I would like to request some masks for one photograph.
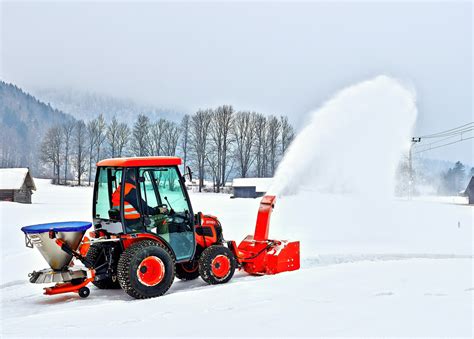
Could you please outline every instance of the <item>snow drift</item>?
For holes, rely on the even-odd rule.
[[[311,113],[310,119],[306,126],[295,138],[276,172],[274,183],[269,192],[278,195],[295,194],[304,187],[327,193],[351,193],[364,195],[373,194],[388,196],[393,194],[395,172],[401,155],[408,148],[412,128],[417,114],[414,91],[402,85],[398,80],[385,76],[380,76],[343,89],[319,109]]]

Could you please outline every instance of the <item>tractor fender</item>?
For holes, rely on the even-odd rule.
[[[222,234],[222,227],[217,217],[210,215],[202,215],[201,220],[201,226],[197,225],[195,228],[195,233],[196,243],[203,248],[206,248],[214,244],[222,242],[223,237]]]

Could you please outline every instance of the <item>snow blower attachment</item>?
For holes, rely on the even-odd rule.
[[[89,294],[89,289],[85,286],[94,279],[94,272],[91,268],[91,264],[77,251],[85,232],[92,224],[88,222],[60,222],[56,223],[51,223],[26,226],[21,229],[25,234],[25,242],[26,246],[31,248],[36,247],[51,267],[40,271],[33,271],[30,275],[30,283],[56,283],[56,286],[45,288],[45,294],[50,295],[69,292],[76,292],[82,297],[87,297]],[[74,267],[72,263],[73,256],[83,262],[86,268]]]
[[[82,297],[89,296],[89,289],[85,286],[90,282],[100,289],[112,289],[121,288],[132,297],[140,299],[162,296],[170,288],[176,277],[182,280],[191,280],[201,277],[207,284],[222,284],[231,280],[237,268],[253,275],[275,274],[299,269],[300,263],[299,242],[269,239],[270,217],[276,200],[276,196],[263,196],[259,207],[254,235],[249,235],[237,246],[235,241],[224,241],[222,225],[216,216],[194,213],[185,183],[185,175],[192,179],[190,168],[183,177],[180,172],[181,159],[176,157],[145,157],[141,158],[123,158],[102,160],[97,165],[93,199],[93,231],[89,232],[90,240],[82,236],[92,223],[86,222],[55,223],[22,227],[28,247],[37,247],[51,268],[30,273],[31,283],[57,283],[53,287],[45,288],[45,294],[50,295],[71,292],[77,293]],[[84,266],[74,266],[73,259],[80,261]]]
[[[247,273],[254,275],[275,274],[283,272],[296,270],[300,268],[299,241],[289,242],[285,240],[269,240],[268,237],[270,222],[270,217],[276,200],[276,196],[264,196],[261,201],[258,213],[254,236],[248,235],[239,245],[237,249],[234,249],[237,259]],[[231,246],[235,247],[235,241]]]

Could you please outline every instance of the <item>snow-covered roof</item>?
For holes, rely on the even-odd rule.
[[[27,186],[32,189],[36,191],[36,187],[32,178],[30,174],[28,168],[0,168],[0,190],[16,190],[20,189],[25,181],[27,181]]]
[[[273,178],[234,178],[233,181],[232,186],[235,187],[256,187],[256,192],[266,192],[270,187],[273,181]]]

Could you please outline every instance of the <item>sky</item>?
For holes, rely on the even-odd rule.
[[[269,114],[286,114],[297,127],[304,125],[310,111],[316,109],[340,89],[380,74],[393,76],[416,88],[419,113],[414,135],[434,133],[473,121],[472,17],[473,5],[469,2],[330,2],[121,2],[17,2],[1,1],[1,50],[0,77],[26,89],[69,88],[106,94],[164,108],[189,112],[222,104],[232,104],[237,110],[254,110]],[[426,153],[427,157],[474,163],[472,142],[467,141]]]

